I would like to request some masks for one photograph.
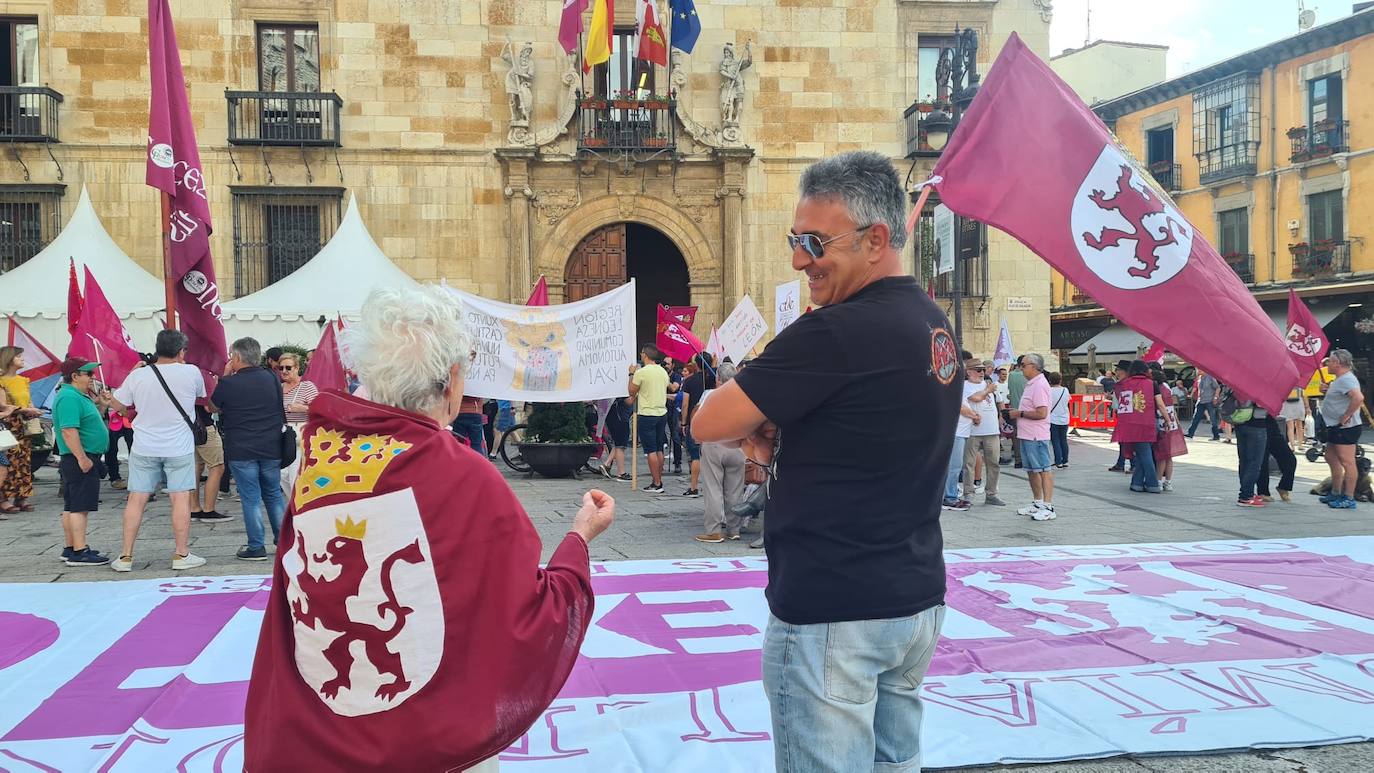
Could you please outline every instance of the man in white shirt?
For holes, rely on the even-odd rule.
[[[178,330],[163,330],[156,335],[156,363],[134,369],[115,391],[110,403],[117,411],[124,412],[131,406],[137,410],[134,426],[134,440],[129,459],[128,501],[124,512],[122,553],[110,566],[117,572],[130,572],[133,565],[133,548],[147,502],[159,483],[164,482],[172,507],[172,523],[175,548],[172,564],[174,570],[192,569],[204,565],[206,560],[189,553],[190,507],[191,494],[196,486],[194,435],[191,426],[196,400],[206,396],[204,380],[199,369],[184,362],[188,338]]]
[[[978,415],[978,421],[971,426],[971,432],[963,452],[963,498],[968,501],[977,491],[976,467],[979,457],[983,462],[983,491],[985,495],[984,504],[994,506],[1005,506],[1005,502],[996,495],[999,477],[1000,425],[996,396],[998,384],[987,377],[987,366],[980,360],[970,360],[965,363],[966,379],[964,386],[964,403]]]

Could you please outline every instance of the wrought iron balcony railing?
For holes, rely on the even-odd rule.
[[[598,97],[583,98],[579,104],[579,127],[578,142],[579,150],[594,154],[603,154],[640,152],[649,156],[676,151],[675,100],[665,97],[631,98],[622,96],[614,98]]]
[[[1228,253],[1222,257],[1244,283],[1249,284],[1254,284],[1254,258],[1253,254],[1245,253]]]
[[[1295,127],[1288,130],[1287,135],[1291,143],[1290,161],[1295,163],[1329,156],[1336,153],[1349,151],[1348,138],[1349,122],[1341,120],[1322,120],[1310,126]]]
[[[1289,249],[1293,257],[1293,278],[1316,278],[1349,273],[1351,269],[1350,252],[1350,243],[1346,241],[1323,240],[1312,243],[1301,243],[1290,245]]]
[[[63,100],[63,96],[51,88],[39,86],[0,86],[0,142],[58,142],[58,130],[59,105]]]
[[[228,107],[228,141],[232,144],[340,147],[342,100],[338,94],[330,92],[225,91]]]
[[[1181,165],[1166,160],[1149,164],[1149,171],[1159,185],[1167,192],[1175,192],[1181,190]]]

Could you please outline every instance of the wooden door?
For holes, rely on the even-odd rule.
[[[573,251],[566,265],[565,278],[565,302],[575,302],[616,288],[626,283],[626,228],[624,223],[617,223],[598,228],[583,239]]]

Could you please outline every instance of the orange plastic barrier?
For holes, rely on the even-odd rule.
[[[1070,396],[1069,403],[1069,427],[1074,428],[1113,428],[1116,424],[1116,419],[1112,404],[1112,396],[1103,394],[1095,394],[1081,395],[1075,394]]]

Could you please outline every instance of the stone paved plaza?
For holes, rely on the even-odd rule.
[[[1325,475],[1325,465],[1300,459],[1294,501],[1256,509],[1236,508],[1235,445],[1203,440],[1190,443],[1190,454],[1176,461],[1174,493],[1132,494],[1126,476],[1105,471],[1115,458],[1115,449],[1101,433],[1071,439],[1070,469],[1058,472],[1055,501],[1061,517],[1052,522],[1035,522],[1014,512],[1030,498],[1024,474],[1005,466],[1000,494],[1009,504],[1005,509],[976,505],[967,513],[943,513],[946,548],[1263,539],[1374,534],[1374,504],[1349,511],[1330,510],[1306,492]],[[555,481],[509,474],[508,479],[543,537],[546,558],[570,524],[582,491],[591,486],[605,488],[618,502],[616,525],[591,546],[594,561],[758,555],[745,541],[703,545],[692,538],[701,531],[701,501],[681,498],[687,479],[669,475],[664,480],[671,495],[653,497],[602,477]],[[62,548],[55,468],[41,471],[34,501],[39,510],[0,522],[0,582],[100,581],[169,576],[171,547],[168,500],[162,495],[150,506],[136,550],[135,572],[119,575],[106,568],[70,568],[56,561]],[[1047,771],[1354,771],[1374,769],[1374,743],[1187,757],[1126,757],[1100,761],[1015,767]],[[237,561],[232,555],[244,543],[244,524],[238,518],[220,523],[192,525],[192,550],[209,561],[200,574],[260,574],[269,572],[270,564]],[[91,518],[90,543],[101,551],[117,552],[123,492],[108,491],[103,510]],[[237,499],[221,499],[219,511],[240,516]]]

